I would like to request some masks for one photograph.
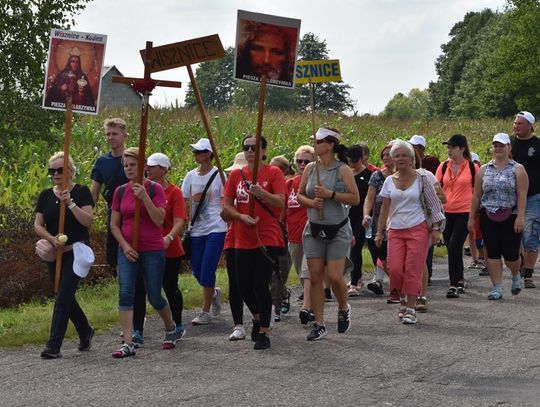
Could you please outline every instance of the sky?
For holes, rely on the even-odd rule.
[[[330,59],[339,59],[343,81],[352,86],[351,95],[358,113],[379,114],[397,92],[406,94],[413,88],[426,89],[430,81],[436,81],[435,62],[441,51],[440,46],[450,40],[448,31],[470,11],[479,11],[486,8],[503,11],[506,0],[343,0],[332,2],[319,0],[303,1],[279,0],[268,1],[230,0],[94,0],[76,17],[72,30],[108,35],[105,65],[115,65],[124,76],[143,77],[144,67],[138,51],[144,48],[146,41],[153,41],[154,47],[218,33],[224,47],[234,46],[237,9],[301,19],[301,35],[312,31],[322,40],[326,40]],[[185,67],[153,74],[153,78],[182,81],[182,89],[155,89],[151,98],[151,105],[163,105],[183,101],[189,78]]]

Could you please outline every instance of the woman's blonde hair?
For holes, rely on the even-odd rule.
[[[137,147],[130,147],[125,149],[122,155],[122,164],[126,157],[135,158],[137,161],[139,157],[139,148]]]
[[[58,159],[63,159],[64,157],[64,151],[60,151],[55,153],[50,157],[48,161],[49,165],[50,165],[55,161]],[[75,166],[74,161],[71,155],[69,155],[68,160],[68,165],[74,176],[76,174],[76,170],[77,170]]]
[[[314,149],[312,146],[308,145],[303,145],[299,147],[295,153],[294,157],[295,161],[301,154],[307,153],[311,155],[313,160],[315,158],[315,154]]]

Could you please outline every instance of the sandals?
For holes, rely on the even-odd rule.
[[[512,278],[512,280],[511,291],[512,295],[516,295],[520,294],[522,287],[520,275],[518,274],[516,279]]]
[[[524,288],[529,289],[536,288],[536,287],[535,283],[532,277],[528,277],[524,279]]]
[[[398,318],[402,321],[407,311],[407,307],[404,305],[400,305],[398,312]]]
[[[467,283],[463,280],[464,281],[459,281],[456,286],[459,294],[464,294],[465,292],[465,288],[467,287]]]
[[[503,295],[501,291],[496,289],[493,289],[488,295],[488,300],[499,300],[503,298]]]
[[[448,290],[446,294],[446,297],[449,298],[458,298],[459,296],[458,288],[451,286]]]

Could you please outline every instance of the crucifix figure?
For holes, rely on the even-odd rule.
[[[131,85],[136,91],[142,95],[141,119],[139,145],[138,168],[136,182],[143,185],[143,179],[146,141],[147,133],[149,97],[152,91],[157,86],[181,88],[181,82],[158,80],[151,79],[151,69],[153,49],[151,41],[147,41],[146,46],[144,62],[144,77],[142,78],[112,76],[112,81],[116,83],[123,83]],[[141,201],[137,197],[136,201],[132,247],[138,251],[138,241],[140,217],[140,209]]]

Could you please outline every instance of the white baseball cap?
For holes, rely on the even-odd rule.
[[[165,154],[161,153],[155,153],[151,155],[150,155],[147,160],[147,165],[150,166],[159,166],[164,168],[169,169],[171,168],[171,164],[170,160]]]
[[[471,152],[471,161],[476,162],[480,162],[480,160],[479,155],[473,152]]]
[[[504,133],[498,133],[494,135],[492,142],[498,142],[502,144],[511,144],[510,138],[508,134]]]
[[[73,270],[77,276],[83,278],[87,276],[91,267],[95,260],[94,252],[90,247],[85,244],[81,242],[75,242],[73,245],[74,260],[73,265]]]
[[[210,142],[208,138],[202,138],[195,144],[190,144],[193,150],[201,151],[206,150],[213,152]]]
[[[522,117],[526,119],[531,125],[534,125],[535,121],[535,118],[530,112],[526,111],[521,111],[515,116],[518,117]]]
[[[410,138],[409,143],[411,143],[413,145],[420,145],[424,147],[426,146],[426,141],[424,137],[420,135],[414,135]]]

